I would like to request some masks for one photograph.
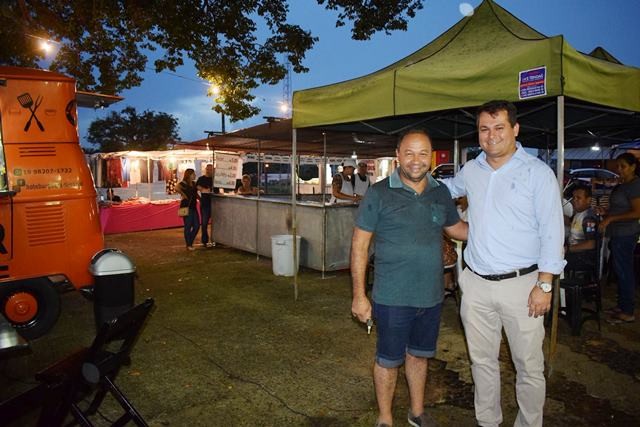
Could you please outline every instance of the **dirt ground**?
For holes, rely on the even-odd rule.
[[[123,368],[116,382],[152,426],[373,426],[377,418],[371,373],[375,344],[375,328],[371,336],[350,317],[350,279],[347,271],[326,274],[325,279],[318,271],[302,270],[299,279],[299,298],[295,302],[292,279],[272,275],[271,260],[223,247],[185,252],[180,229],[107,236],[107,246],[120,248],[132,258],[137,266],[136,301],[153,296],[157,305],[133,353],[131,366]],[[594,321],[585,323],[581,337],[572,337],[564,319],[559,322],[559,344],[547,390],[545,426],[640,426],[640,323],[614,326],[602,322],[601,332]],[[474,426],[473,391],[470,369],[454,299],[446,299],[436,359],[430,360],[426,408],[442,426]],[[89,344],[95,334],[92,305],[77,293],[64,294],[61,318],[51,334],[31,342],[31,350],[23,356],[0,360],[0,401],[35,384],[33,373],[80,347]],[[501,350],[504,426],[513,424],[517,410],[514,394],[514,373],[506,344]],[[404,380],[399,380],[394,405],[395,425],[407,425],[408,392]],[[94,419],[96,425],[108,425],[120,415],[116,403],[107,399]],[[611,306],[614,288],[606,287],[605,307]],[[16,425],[31,425],[29,414]]]

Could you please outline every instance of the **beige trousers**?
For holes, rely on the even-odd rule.
[[[537,279],[537,271],[516,278],[499,281],[491,281],[483,279],[466,268],[458,281],[462,292],[461,315],[472,365],[472,373],[475,386],[475,413],[478,424],[485,427],[497,427],[502,421],[500,368],[498,360],[503,327],[507,337],[513,361],[517,372],[516,381],[516,391],[519,410],[514,426],[542,426],[545,396],[544,360],[542,345],[545,333],[542,317],[529,317],[527,304],[529,295]]]

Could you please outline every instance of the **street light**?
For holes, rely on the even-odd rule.
[[[42,40],[40,43],[40,48],[46,53],[44,54],[49,54],[53,49],[54,48],[52,44],[48,41],[50,40]]]
[[[216,83],[211,83],[210,85],[209,92],[216,98],[216,102],[219,103],[218,99],[221,93],[221,86]],[[221,114],[221,134],[225,134],[225,115],[223,111],[219,114]]]

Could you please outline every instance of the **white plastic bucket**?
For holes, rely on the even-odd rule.
[[[293,276],[297,270],[297,264],[294,271],[293,246],[293,235],[277,235],[271,237],[272,245],[272,265],[274,275],[281,276]],[[298,264],[299,264],[301,238],[300,236],[296,236]]]

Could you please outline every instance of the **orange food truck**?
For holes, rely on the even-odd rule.
[[[77,96],[74,79],[54,72],[16,67],[0,67],[0,312],[25,338],[32,339],[46,334],[58,319],[60,308],[60,292],[91,286],[94,280],[88,269],[93,256],[103,249],[104,242],[99,220],[95,186],[78,139],[77,114]]]

